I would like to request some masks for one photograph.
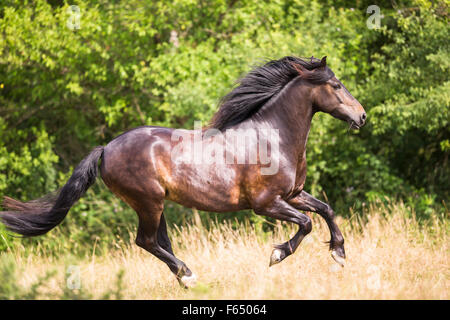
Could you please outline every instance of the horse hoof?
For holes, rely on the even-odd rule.
[[[180,284],[181,284],[186,288],[191,288],[195,286],[197,282],[197,278],[195,274],[191,273],[193,274],[189,276],[186,275],[180,278]]]
[[[336,262],[342,267],[344,267],[345,263],[345,258],[342,257],[338,255],[339,254],[335,251],[337,250],[332,250],[331,255]]]
[[[269,267],[282,261],[282,256],[283,252],[279,249],[274,249],[272,253],[270,258],[270,262]]]

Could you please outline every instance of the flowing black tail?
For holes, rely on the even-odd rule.
[[[3,207],[11,211],[0,211],[0,218],[9,230],[27,237],[42,235],[46,233],[56,226],[61,223],[74,203],[78,200],[95,181],[98,170],[98,161],[102,157],[104,146],[98,146],[77,166],[69,180],[55,197],[44,197],[40,199],[27,202],[21,202],[5,196]]]

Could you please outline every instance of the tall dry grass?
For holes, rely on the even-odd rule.
[[[294,227],[279,224],[273,235],[256,233],[250,224],[244,224],[237,228],[232,228],[231,224],[217,224],[208,230],[202,226],[199,220],[193,225],[171,230],[171,237],[176,255],[188,265],[198,277],[198,286],[189,290],[182,289],[165,264],[133,244],[125,245],[107,255],[98,256],[94,255],[68,262],[80,266],[82,290],[88,292],[95,298],[99,298],[114,285],[118,271],[125,270],[121,298],[132,299],[449,299],[449,282],[448,219],[437,218],[421,225],[401,203],[368,208],[365,222],[356,217],[337,220],[344,234],[347,257],[347,265],[342,269],[331,258],[325,241],[329,240],[329,232],[321,217],[313,217],[313,232],[303,241],[296,253],[277,265],[268,268],[273,243],[285,241],[296,231]],[[58,273],[40,288],[38,297],[44,299],[60,295],[64,287],[68,257],[53,258],[33,255],[23,256],[19,250],[11,253],[21,270],[18,278],[19,286],[28,287],[51,268]]]

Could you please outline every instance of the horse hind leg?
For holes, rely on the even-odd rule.
[[[167,233],[167,227],[164,215],[164,213],[162,213],[158,230],[157,239],[159,245],[170,254],[174,255],[171,243]],[[180,261],[182,264],[181,270],[183,270],[182,274],[177,275],[177,279],[182,286],[187,288],[195,286],[197,280],[196,275],[192,273],[182,261]]]
[[[183,287],[188,288],[194,286],[196,281],[196,277],[186,265],[184,262],[176,258],[173,252],[169,238],[168,239],[166,224],[162,211],[163,207],[163,199],[160,202],[148,203],[144,206],[142,205],[136,209],[139,217],[139,223],[136,240],[136,244],[152,254],[162,261],[166,263],[169,268]]]

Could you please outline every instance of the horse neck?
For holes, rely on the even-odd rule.
[[[283,153],[291,155],[296,160],[304,156],[305,151],[313,114],[311,95],[311,89],[309,86],[302,84],[300,79],[296,79],[291,82],[274,100],[262,108],[258,114],[250,119],[252,121],[251,126],[257,129],[276,129],[279,133],[280,149]]]

